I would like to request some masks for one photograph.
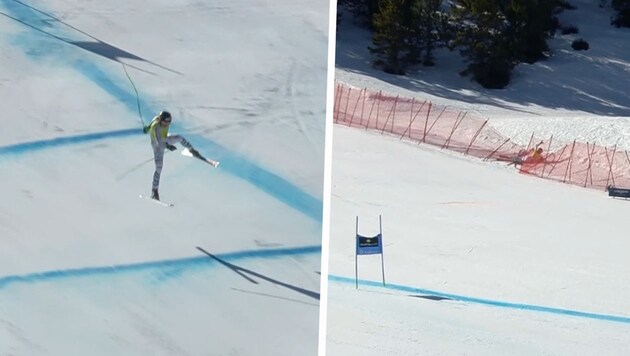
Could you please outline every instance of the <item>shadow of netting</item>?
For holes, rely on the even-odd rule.
[[[630,186],[630,156],[627,151],[622,151],[592,144],[575,142],[571,144],[558,147],[558,143],[553,141],[553,137],[540,139],[532,135],[526,147],[515,143],[488,124],[488,120],[477,117],[468,113],[432,103],[426,100],[389,95],[381,91],[374,92],[337,83],[335,87],[334,119],[335,123],[379,132],[415,142],[428,144],[484,159],[510,162],[538,144],[544,149],[546,161],[538,164],[524,164],[519,171],[543,178],[586,187],[601,189],[610,185],[619,186]]]

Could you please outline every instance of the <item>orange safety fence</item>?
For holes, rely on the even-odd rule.
[[[541,163],[525,163],[519,166],[519,171],[543,178],[591,188],[604,189],[609,186],[630,187],[630,152],[578,141],[567,144],[555,143],[553,136],[541,140],[532,134],[527,146],[516,143],[492,127],[488,121],[465,112],[432,103],[427,100],[388,95],[381,91],[377,92],[356,88],[336,82],[333,118],[335,123],[378,131],[382,134],[396,135],[403,139],[424,143],[484,159],[510,162],[536,146],[543,148],[545,160]]]

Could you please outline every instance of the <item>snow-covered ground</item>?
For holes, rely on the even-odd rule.
[[[0,2],[0,94],[3,110],[0,143],[0,324],[0,355],[274,355],[317,354],[318,333],[328,18],[328,2],[290,1],[151,1],[74,1],[51,2],[4,0]],[[175,116],[170,132],[184,135],[203,155],[222,161],[218,169],[179,154],[181,150],[166,154],[160,189],[162,199],[176,205],[168,209],[137,196],[150,193],[153,165],[148,136],[142,134],[139,110],[145,123],[164,108]],[[139,93],[137,98],[125,68]]]
[[[372,132],[336,125],[333,134],[332,190],[327,331],[327,355],[625,355],[630,349],[630,296],[627,252],[630,247],[624,223],[630,209],[627,201],[609,199],[604,193],[521,175],[505,166]],[[336,79],[347,84],[391,93],[425,98],[490,119],[490,123],[509,136],[527,142],[532,132],[570,141],[576,139],[630,148],[630,106],[624,96],[630,65],[630,51],[622,45],[630,39],[629,31],[607,27],[610,11],[597,7],[597,1],[571,1],[580,9],[563,14],[560,20],[580,27],[580,36],[591,42],[591,52],[575,52],[570,49],[570,36],[560,36],[551,41],[555,56],[545,62],[519,66],[511,87],[502,91],[485,90],[457,74],[463,63],[454,55],[442,51],[434,68],[425,68],[409,77],[391,76],[369,67],[365,32],[344,21],[338,30]],[[359,234],[377,234],[379,213],[383,217],[384,253],[386,286],[382,287],[380,255],[359,257],[359,289],[355,290],[355,219],[359,215]]]

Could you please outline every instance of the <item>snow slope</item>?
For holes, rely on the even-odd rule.
[[[626,201],[609,199],[604,193],[520,175],[503,164],[487,162],[373,132],[334,125],[327,335],[327,355],[626,355],[630,347],[630,296],[627,253],[629,246],[624,222],[630,208]],[[611,11],[597,7],[597,1],[572,1],[579,9],[562,15],[561,20],[579,27],[584,38],[591,42],[591,52],[572,52],[568,35],[551,40],[555,56],[545,62],[518,66],[512,87],[502,91],[485,90],[456,74],[463,65],[456,55],[441,52],[435,68],[423,68],[409,77],[390,76],[372,69],[368,61],[366,33],[344,21],[338,30],[336,79],[347,84],[391,93],[424,98],[489,118],[490,124],[525,144],[534,130],[538,136],[570,141],[577,139],[629,148],[630,109],[624,97],[630,58],[626,45],[630,32],[605,26]],[[359,233],[370,236],[378,232],[378,214],[383,216],[386,286],[382,286],[380,256],[359,257],[359,290],[355,290],[354,221],[359,216]]]
[[[609,200],[603,193],[515,174],[500,164],[494,165],[373,133],[335,125],[334,137],[328,302],[327,355],[504,355],[590,355],[594,354],[625,355],[630,345],[630,296],[627,255],[630,245],[623,223],[630,209],[626,201]],[[355,267],[354,246],[355,218],[359,215],[359,233],[365,235],[378,234],[378,214],[383,218],[384,259],[387,286],[382,288],[380,256],[359,257],[359,291],[355,290]]]
[[[137,354],[176,355],[241,355],[316,354],[318,332],[323,163],[328,14],[327,3],[244,1],[154,1],[151,6],[139,1],[67,1],[51,3],[7,0],[0,2],[0,40],[2,44],[0,87],[3,109],[0,161],[2,167],[0,213],[0,355]],[[151,147],[140,126],[164,108],[175,116],[170,132],[183,134],[202,154],[222,161],[218,169],[179,154],[182,149],[166,155],[160,190],[162,199],[176,205],[167,209],[137,196],[149,193],[153,171]]]

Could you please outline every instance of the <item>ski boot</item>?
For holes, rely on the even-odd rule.
[[[189,150],[190,152],[193,156],[193,157],[197,158],[201,158],[201,156],[199,152],[195,149],[191,147]]]
[[[159,196],[158,189],[152,189],[152,192],[151,199],[158,200],[160,200]]]

